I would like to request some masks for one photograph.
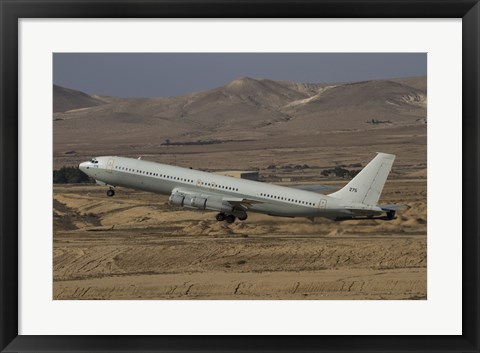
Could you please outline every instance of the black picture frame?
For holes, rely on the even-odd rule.
[[[191,351],[232,352],[264,352],[268,351],[295,352],[303,351],[314,352],[369,352],[374,351],[391,352],[479,352],[479,234],[478,230],[479,156],[479,78],[480,6],[477,0],[356,0],[307,0],[303,1],[287,0],[198,0],[158,0],[124,1],[44,0],[32,1],[0,0],[1,24],[1,50],[0,181],[1,186],[0,223],[1,228],[0,295],[0,348],[2,352],[146,352],[187,352]],[[462,263],[463,269],[462,320],[463,334],[459,336],[251,336],[239,336],[18,336],[18,117],[18,19],[23,18],[133,18],[204,18],[426,18],[462,18],[463,94],[463,158],[462,185],[463,206]]]

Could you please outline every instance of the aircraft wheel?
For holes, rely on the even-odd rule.
[[[243,221],[247,219],[248,216],[245,212],[245,215],[241,217],[239,215],[238,219],[241,221]]]
[[[226,222],[230,224],[235,222],[236,218],[234,215],[227,215],[225,218]]]
[[[395,211],[388,211],[387,214],[387,218],[390,220],[395,218]]]
[[[218,213],[216,216],[216,220],[220,222],[220,221],[224,221],[226,217],[224,213]]]
[[[115,195],[115,191],[113,189],[109,189],[107,192],[107,196],[110,197],[114,196]]]

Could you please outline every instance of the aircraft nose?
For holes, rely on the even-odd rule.
[[[89,166],[90,162],[83,162],[78,165],[80,166],[78,166],[81,171],[86,171],[84,170],[89,169]]]

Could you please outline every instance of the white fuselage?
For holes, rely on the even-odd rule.
[[[166,195],[171,195],[176,192],[190,193],[206,198],[220,198],[226,200],[249,200],[248,212],[257,212],[275,216],[294,217],[305,217],[309,218],[320,217],[332,218],[351,215],[351,211],[340,204],[341,200],[314,192],[265,183],[231,177],[195,170],[130,158],[111,156],[97,157],[92,161],[81,163],[79,167],[86,174],[95,179],[111,186],[119,186],[153,192]],[[378,208],[371,210],[375,212]]]

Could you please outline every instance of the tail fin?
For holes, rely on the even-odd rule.
[[[367,164],[345,187],[338,191],[329,195],[333,197],[343,199],[347,203],[362,203],[368,205],[377,205],[379,199],[385,183],[395,159],[395,155],[383,153],[378,153],[376,157]]]

